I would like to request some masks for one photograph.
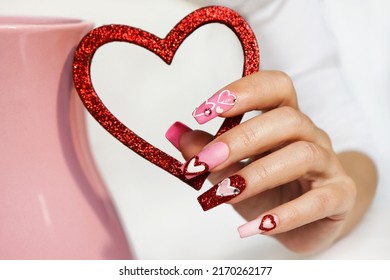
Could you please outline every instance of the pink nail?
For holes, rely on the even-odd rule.
[[[228,90],[224,90],[220,92],[218,92],[210,98],[204,102],[197,108],[196,108],[192,114],[193,116],[199,124],[203,124],[209,121],[225,112],[229,111],[235,105],[237,97],[234,93]]]
[[[186,178],[189,179],[193,178],[210,170],[214,168],[224,162],[228,158],[229,154],[229,148],[225,143],[221,142],[217,142],[209,145],[198,154],[192,158],[183,165],[183,172]]]
[[[267,214],[258,219],[256,219],[245,224],[239,227],[238,230],[241,238],[244,238],[258,234],[268,232],[276,228],[279,224],[279,219],[276,215],[272,214]]]
[[[192,129],[180,122],[175,122],[167,131],[165,135],[166,138],[179,150],[180,150],[180,139],[183,134],[187,132],[192,131]]]
[[[225,179],[197,198],[204,211],[209,210],[221,204],[229,201],[235,197],[239,195],[244,191],[246,187],[246,183],[244,178],[238,175],[234,175]]]

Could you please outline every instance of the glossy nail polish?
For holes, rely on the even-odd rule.
[[[180,139],[183,134],[187,132],[192,131],[192,129],[180,122],[175,122],[167,131],[165,135],[166,138],[179,150],[180,150]]]
[[[203,124],[211,120],[225,112],[231,110],[235,104],[237,99],[236,94],[235,94],[229,90],[222,90],[224,91],[218,92],[211,97],[200,105],[199,107],[194,110],[192,114],[195,119],[199,124]]]
[[[279,223],[279,219],[276,215],[272,214],[267,214],[258,219],[256,219],[245,224],[239,227],[238,230],[241,238],[252,236],[257,234],[261,234],[273,230],[277,227]]]
[[[230,177],[223,180],[204,193],[198,197],[198,201],[203,209],[205,211],[209,210],[221,204],[229,201],[235,197],[239,195],[245,190],[246,184],[245,179],[238,175],[234,175]]]
[[[194,177],[204,173],[214,168],[224,162],[228,158],[229,154],[229,147],[225,143],[221,142],[217,142],[212,144],[211,144],[205,148],[198,154],[192,158],[183,165],[183,171],[184,175],[188,180]]]

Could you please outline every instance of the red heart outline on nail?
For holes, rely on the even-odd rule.
[[[147,160],[180,179],[197,190],[201,188],[209,173],[205,173],[192,179],[186,179],[183,173],[181,162],[152,145],[140,137],[127,127],[110,112],[99,97],[92,84],[91,77],[91,65],[92,59],[97,49],[110,42],[125,42],[137,45],[151,51],[162,59],[165,63],[170,64],[178,48],[189,35],[201,26],[212,23],[220,23],[230,28],[237,36],[243,48],[244,56],[244,62],[243,77],[259,71],[259,50],[255,35],[245,20],[237,13],[229,8],[218,6],[211,6],[196,10],[183,19],[169,32],[165,38],[160,38],[144,30],[124,25],[106,25],[91,30],[81,41],[75,52],[73,64],[73,76],[76,89],[83,103],[92,116],[113,136],[123,144]],[[221,134],[239,124],[243,115],[225,119],[216,136]]]
[[[276,228],[277,224],[273,215],[265,215],[262,219],[260,224],[259,229],[266,232],[272,230]],[[273,226],[268,226],[264,224],[269,223]]]

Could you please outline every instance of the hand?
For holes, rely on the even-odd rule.
[[[188,179],[210,170],[210,181],[217,184],[198,198],[204,210],[208,210],[224,202],[230,203],[249,222],[239,228],[240,237],[246,237],[257,234],[272,235],[288,248],[296,252],[311,253],[327,248],[350,229],[357,221],[368,206],[373,195],[373,190],[363,201],[363,206],[356,207],[358,189],[357,184],[343,166],[343,161],[351,164],[350,157],[356,158],[361,165],[357,164],[358,168],[347,168],[352,173],[364,167],[365,172],[376,173],[369,159],[355,152],[339,156],[334,152],[328,135],[299,110],[296,94],[291,79],[283,73],[274,71],[262,71],[236,81],[215,94],[194,111],[193,115],[201,124],[217,116],[231,117],[255,110],[263,111],[259,115],[240,124],[215,139],[204,131],[185,131],[177,140],[177,144],[187,161],[183,168]]]

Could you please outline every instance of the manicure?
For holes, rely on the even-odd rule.
[[[239,227],[238,230],[239,233],[241,238],[244,238],[258,234],[262,234],[263,233],[268,232],[276,228],[279,224],[279,219],[276,215],[272,214],[267,214],[260,218],[249,222]]]
[[[192,158],[183,165],[183,171],[184,175],[187,179],[191,179],[212,169],[224,162],[228,158],[229,154],[229,147],[225,143],[221,142],[217,142],[212,144],[211,144],[204,149],[198,154]]]
[[[165,135],[166,138],[179,150],[180,150],[180,139],[183,134],[187,132],[192,131],[192,129],[180,122],[175,122],[167,131]]]
[[[246,186],[246,183],[244,178],[238,175],[234,175],[225,179],[197,198],[199,202],[204,211],[209,210],[221,204],[229,201],[243,192]]]
[[[225,112],[226,112],[232,109],[236,102],[237,98],[235,94],[229,90],[224,90],[215,94],[210,98],[204,102],[197,108],[196,108],[192,114],[195,119],[199,124],[203,124],[211,120]]]

